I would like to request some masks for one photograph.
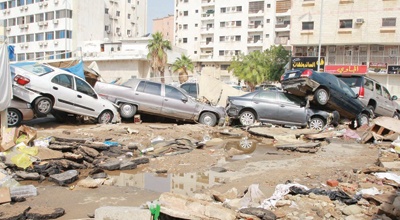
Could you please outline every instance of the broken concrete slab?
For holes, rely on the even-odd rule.
[[[64,173],[50,175],[48,179],[49,181],[54,182],[60,185],[60,186],[64,186],[71,183],[75,182],[78,178],[79,172],[76,170],[70,170],[63,172]]]
[[[7,203],[11,201],[11,197],[10,192],[8,187],[0,187],[0,204]]]
[[[64,157],[64,155],[61,151],[52,149],[39,147],[38,150],[38,154],[35,156],[41,159],[43,161],[45,160],[60,159]]]
[[[80,150],[87,154],[88,155],[93,158],[97,157],[100,153],[95,149],[88,147],[84,146],[80,146],[79,149]]]
[[[242,208],[244,209],[240,209],[239,212],[242,213],[256,216],[261,219],[264,220],[276,220],[277,218],[275,214],[273,212],[266,209],[260,208]]]
[[[276,145],[274,146],[278,149],[287,150],[291,150],[293,151],[298,149],[299,148],[315,148],[320,146],[322,144],[320,143],[293,143],[295,144],[290,144]]]
[[[137,165],[135,161],[131,160],[124,160],[126,161],[122,161],[120,164],[120,165],[119,169],[122,170],[129,170],[136,169],[137,167]]]
[[[15,171],[15,173],[18,177],[23,179],[26,180],[40,180],[46,178],[38,173],[22,171]]]
[[[149,209],[144,209],[137,207],[115,206],[102,206],[104,207],[97,208],[95,211],[95,220],[115,219],[152,219],[151,213]]]
[[[120,169],[120,167],[121,161],[117,159],[109,159],[105,161],[104,162],[97,165],[99,168],[107,170],[116,170]]]
[[[65,210],[62,208],[41,207],[40,207],[31,207],[26,214],[27,219],[43,220],[52,219],[56,219],[64,215],[65,214]]]
[[[275,136],[293,136],[298,137],[302,135],[313,134],[319,133],[317,132],[319,131],[308,129],[294,129],[279,127],[258,126],[257,126],[255,127],[249,127],[248,130],[249,133],[254,135],[261,136],[269,138],[275,138]]]
[[[162,204],[161,209],[161,213],[177,218],[190,219],[213,219],[228,220],[232,220],[236,219],[236,211],[223,207],[222,204],[218,204],[214,203],[193,198],[188,196],[166,192],[162,194],[159,198],[159,202]]]
[[[105,180],[106,179],[96,179],[89,177],[88,177],[84,179],[79,181],[77,184],[77,186],[78,186],[86,188],[96,188],[100,186]]]

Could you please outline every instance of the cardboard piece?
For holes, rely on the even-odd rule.
[[[10,192],[8,187],[0,187],[0,204],[11,202],[11,197]]]
[[[4,152],[5,151],[6,151],[14,146],[15,146],[15,139],[17,135],[17,130],[14,126],[13,128],[8,128],[4,129],[4,131],[2,139],[0,146],[0,151]]]

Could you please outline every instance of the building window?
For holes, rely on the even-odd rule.
[[[224,7],[223,6],[220,10],[221,13],[226,13],[226,8]]]
[[[219,50],[219,56],[224,56],[224,50]]]
[[[198,24],[196,22],[195,27],[198,27]]]
[[[56,31],[55,38],[58,39],[62,39],[66,38],[65,34],[65,30],[60,30],[62,31]]]
[[[15,0],[9,0],[8,3],[8,8],[12,8],[16,7],[16,3]]]
[[[116,11],[116,16],[119,17],[120,17],[120,11]]]
[[[24,4],[24,0],[17,0],[17,6],[23,6]]]
[[[224,64],[221,65],[221,70],[227,70],[228,69],[230,65]]]
[[[131,18],[131,14],[128,14],[127,17],[129,20]]]
[[[72,18],[72,10],[68,10],[62,9],[64,10],[60,10],[56,11],[56,17],[57,19],[62,18]]]
[[[183,38],[183,43],[187,43],[187,38]]]
[[[11,44],[16,43],[16,39],[13,35],[12,37],[8,37],[8,42]]]
[[[54,32],[50,31],[52,32],[46,32],[46,40],[53,40],[54,38]]]
[[[236,27],[241,27],[241,21],[236,21]]]
[[[43,60],[44,58],[44,52],[36,52],[36,60]]]
[[[54,52],[50,51],[48,52],[46,52],[46,57],[49,59],[54,59]]]
[[[266,34],[265,37],[268,38],[269,38],[269,34]]]
[[[44,39],[44,34],[42,33],[36,33],[35,36],[36,41],[43,41]]]
[[[184,0],[184,3],[188,3],[188,0]]]
[[[198,38],[196,37],[195,36],[194,41],[197,41]]]
[[[267,4],[267,8],[271,8],[271,4]]]
[[[8,20],[8,26],[15,26],[16,24],[16,19],[15,18],[11,18],[9,19]]]
[[[25,24],[25,17],[18,17],[17,19],[17,23],[18,25],[23,24]]]
[[[237,12],[241,12],[242,10],[242,6],[237,6],[236,9]]]
[[[35,21],[38,22],[44,21],[44,14],[40,13],[42,14],[36,14],[35,17]]]
[[[240,54],[240,50],[235,50],[235,55],[239,55]]]
[[[220,27],[225,27],[225,22],[220,22]]]
[[[313,30],[314,28],[314,22],[302,22],[302,30]]]
[[[35,3],[34,2],[34,0],[26,0],[26,5],[31,4]]]
[[[396,25],[396,18],[382,18],[382,27],[395,27]]]
[[[352,28],[353,23],[352,19],[347,19],[343,20],[340,20],[340,28]]]
[[[183,27],[184,30],[188,29],[188,24],[184,24]]]
[[[29,15],[27,16],[26,17],[26,23],[34,23],[34,15]]]
[[[198,13],[198,10],[195,10],[195,13]]]
[[[18,61],[24,61],[25,59],[25,54],[18,54],[17,57],[18,57]]]
[[[26,36],[26,42],[34,42],[35,41],[34,36],[34,34],[29,34],[27,35]]]
[[[35,59],[34,54],[35,53],[27,53],[26,56],[27,60],[34,60]]]
[[[0,10],[8,9],[7,8],[7,2],[1,2],[0,5]]]
[[[241,41],[241,37],[242,36],[239,35],[235,36],[235,41]]]
[[[109,13],[109,9],[107,8],[105,8],[105,14],[108,14]]]
[[[224,42],[225,40],[225,36],[220,36],[219,39],[220,42]]]
[[[52,11],[50,12],[45,13],[45,20],[54,20],[54,12]]]
[[[197,51],[194,51],[194,54],[197,54]]]
[[[17,36],[17,43],[24,43],[25,41],[25,35],[21,35]]]
[[[184,11],[184,16],[188,16],[188,11]]]

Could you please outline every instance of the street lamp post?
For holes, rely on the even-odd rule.
[[[317,63],[318,67],[318,71],[320,71],[320,66],[321,52],[321,48],[322,32],[322,28],[323,24],[322,20],[323,10],[323,0],[321,0],[320,18],[320,23],[319,34],[319,38],[318,55],[318,59]]]

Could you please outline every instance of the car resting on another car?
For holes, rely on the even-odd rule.
[[[305,100],[291,94],[285,92],[273,90],[259,90],[239,96],[228,96],[226,110],[229,117],[233,119],[238,119],[241,124],[245,126],[253,125],[257,121],[274,124],[290,126],[297,126],[304,127],[308,126],[313,129],[321,130],[328,124],[337,124],[339,118],[339,114],[334,114],[323,110],[307,108]]]
[[[369,118],[372,116],[372,112],[357,98],[357,96],[349,86],[337,77],[329,73],[321,72],[317,72],[311,69],[296,69],[287,71],[281,76],[281,85],[284,90],[299,97],[305,97],[314,104],[317,105],[323,109],[330,111],[338,111],[341,117],[347,118],[353,122],[352,127],[358,127],[369,122]]]
[[[15,98],[14,97],[11,101],[10,105],[7,109],[7,112],[8,126],[11,127],[19,126],[20,125],[22,121],[32,120],[35,116],[30,104],[21,100],[19,100]]]
[[[119,122],[119,114],[116,106],[111,102],[100,97],[90,85],[83,79],[67,71],[44,64],[28,62],[11,64],[11,73],[14,79],[13,88],[13,95],[31,104],[34,110],[35,114],[39,117],[45,116],[50,113],[66,113],[91,117],[95,118],[100,123]],[[56,119],[60,114],[55,114]]]

